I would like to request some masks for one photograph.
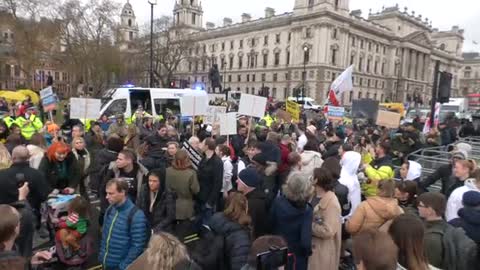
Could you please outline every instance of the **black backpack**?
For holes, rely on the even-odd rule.
[[[187,248],[189,252],[191,259],[203,269],[216,270],[222,270],[226,269],[227,263],[225,260],[224,252],[225,250],[225,238],[223,235],[217,234],[211,230],[207,227],[202,226],[202,228],[198,231],[189,235],[180,238]]]
[[[351,203],[348,198],[349,192],[348,188],[344,185],[337,181],[334,188],[334,192],[336,196],[337,197],[341,207],[341,215],[343,216],[347,216],[350,212],[352,207]]]

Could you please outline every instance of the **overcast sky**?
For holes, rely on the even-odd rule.
[[[362,9],[364,16],[367,16],[370,8],[374,12],[382,10],[382,6],[388,7],[393,6],[398,3],[402,11],[405,6],[408,7],[408,12],[415,11],[415,15],[422,14],[423,18],[428,18],[433,21],[433,27],[443,30],[449,29],[454,25],[458,25],[465,30],[465,40],[464,51],[480,51],[480,0],[458,0],[454,1],[438,0],[350,0],[350,10]],[[204,24],[208,21],[220,26],[224,17],[228,17],[232,18],[234,22],[238,22],[242,13],[249,13],[255,18],[263,17],[265,7],[271,7],[275,9],[277,14],[292,11],[295,0],[202,0],[202,4],[204,12]],[[136,14],[139,25],[149,22],[150,16],[150,6],[147,0],[130,0]],[[155,18],[164,15],[172,15],[172,12],[175,0],[157,0],[157,6],[155,6]],[[123,5],[128,0],[114,0]],[[473,44],[473,41],[477,41],[479,45]]]

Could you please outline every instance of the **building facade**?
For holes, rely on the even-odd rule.
[[[464,53],[463,56],[464,61],[462,67],[460,71],[460,90],[463,95],[473,94],[476,93],[480,93],[480,53]]]
[[[349,11],[349,0],[296,0],[292,12],[276,15],[273,8],[265,8],[265,18],[253,20],[249,14],[243,14],[241,22],[234,24],[231,19],[225,18],[221,27],[207,21],[206,28],[202,28],[203,10],[198,0],[177,0],[174,10],[175,23],[190,32],[195,44],[194,48],[190,51],[189,59],[183,63],[175,75],[179,79],[187,80],[191,83],[204,82],[209,89],[208,73],[211,66],[217,63],[225,87],[251,94],[258,94],[263,87],[270,88],[270,96],[282,100],[294,95],[294,90],[305,87],[305,95],[315,98],[319,103],[324,101],[333,80],[350,65],[354,65],[354,88],[351,92],[342,94],[343,104],[348,105],[353,99],[368,98],[384,101],[407,101],[418,95],[426,104],[430,100],[433,83],[434,66],[436,61],[441,61],[441,70],[453,73],[453,96],[460,95],[459,76],[462,60],[463,30],[455,26],[446,32],[434,29],[428,19],[407,10],[401,11],[398,6],[385,8],[376,13],[370,13],[367,20],[361,16],[361,11]]]

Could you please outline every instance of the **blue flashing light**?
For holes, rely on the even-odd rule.
[[[129,88],[135,87],[135,85],[131,84],[124,84],[126,85],[122,85],[122,87]]]
[[[192,87],[194,90],[201,91],[205,91],[205,84],[199,82],[192,85],[194,86]]]

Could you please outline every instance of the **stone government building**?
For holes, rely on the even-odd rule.
[[[463,60],[462,53],[464,31],[455,25],[449,31],[440,31],[432,26],[432,22],[421,15],[407,9],[402,10],[397,6],[385,8],[376,13],[369,12],[368,19],[362,18],[360,10],[349,11],[349,0],[295,0],[293,12],[276,15],[273,8],[265,8],[265,18],[253,20],[249,14],[242,14],[242,21],[234,24],[230,18],[224,18],[222,27],[208,22],[203,29],[203,10],[199,0],[177,0],[173,13],[176,25],[191,33],[193,40],[199,43],[191,50],[189,60],[183,63],[175,75],[177,79],[187,80],[191,83],[204,82],[209,86],[208,71],[212,64],[218,65],[226,87],[246,93],[257,95],[263,86],[270,87],[270,95],[281,100],[293,95],[293,89],[302,87],[305,78],[306,96],[314,97],[319,103],[325,100],[331,82],[349,65],[354,64],[354,90],[343,95],[343,104],[348,105],[355,98],[370,98],[382,101],[388,100],[404,102],[415,96],[420,96],[425,104],[430,101],[433,78],[433,68],[436,60],[441,61],[441,70],[453,73],[452,96],[460,96],[465,94],[459,85]]]

